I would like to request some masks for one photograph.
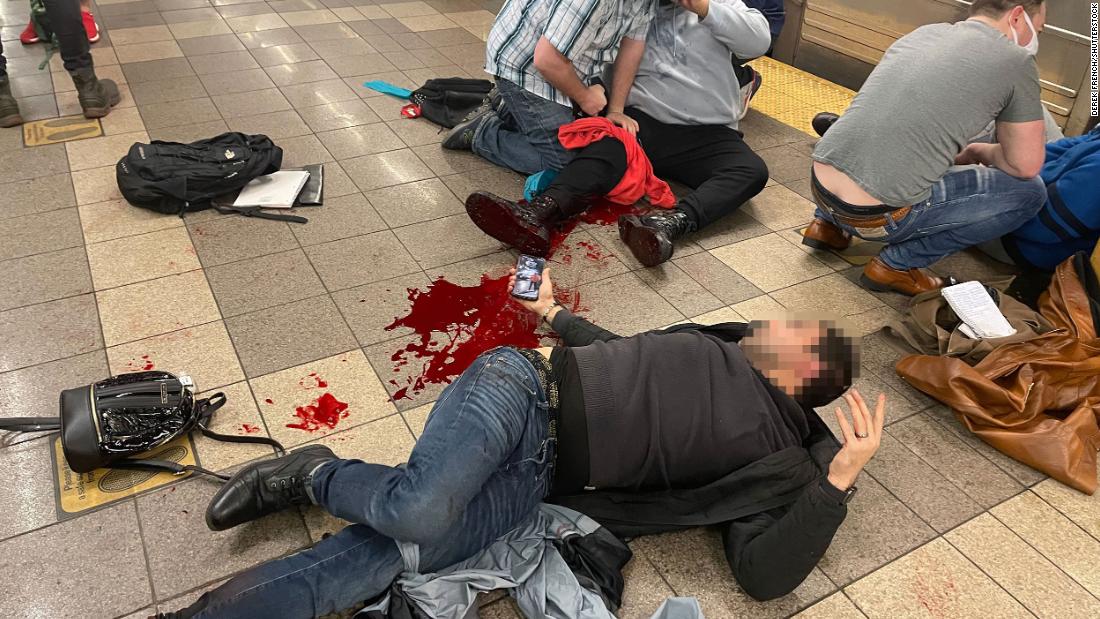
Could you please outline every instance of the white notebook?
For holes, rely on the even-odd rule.
[[[256,206],[268,208],[290,208],[308,180],[310,175],[305,171],[278,171],[271,174],[258,177],[249,182],[241,191],[233,205],[237,207],[245,207]]]
[[[983,284],[977,280],[942,288],[942,295],[964,324],[960,326],[960,331],[973,339],[988,339],[1005,337],[1015,334],[1016,331],[1001,312]]]

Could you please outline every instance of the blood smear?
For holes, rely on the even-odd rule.
[[[245,423],[247,424],[242,424],[239,428],[240,431],[246,433],[251,434],[260,432],[260,428],[254,425]]]
[[[295,423],[288,423],[285,427],[304,430],[310,432],[315,432],[325,428],[332,429],[336,427],[341,419],[348,417],[349,413],[347,403],[338,400],[327,391],[309,405],[297,407],[294,415],[300,420]]]
[[[536,348],[542,345],[537,329],[541,320],[513,301],[508,289],[508,276],[492,277],[485,274],[477,286],[461,286],[440,278],[431,283],[426,290],[409,289],[410,311],[407,316],[395,320],[386,330],[402,327],[412,329],[419,338],[391,355],[395,370],[419,360],[422,364],[419,371],[407,379],[404,387],[395,380],[389,380],[393,386],[400,387],[393,395],[393,401],[407,398],[433,384],[446,384],[472,364],[479,355],[497,347]],[[556,293],[559,303],[573,311],[583,311],[576,291],[560,288]]]

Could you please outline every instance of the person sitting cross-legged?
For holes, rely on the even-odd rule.
[[[772,45],[768,20],[758,10],[749,8],[740,0],[685,0],[677,3],[661,3],[647,35],[644,54],[627,101],[625,114],[636,123],[636,135],[658,178],[681,182],[694,190],[669,210],[658,210],[646,216],[626,216],[619,221],[620,237],[644,266],[654,266],[671,258],[675,239],[723,218],[760,192],[768,182],[767,164],[744,142],[738,126],[748,103],[730,59],[761,57]],[[593,198],[612,192],[629,170],[626,146],[617,137],[604,137],[581,149],[541,194],[528,203],[517,203],[480,191],[467,198],[466,207],[473,221],[490,236],[530,254],[547,255],[554,225],[587,209]]]
[[[884,424],[885,397],[870,408],[855,389],[844,395],[851,415],[835,410],[844,441],[842,447],[811,407],[829,402],[847,390],[859,365],[856,344],[829,322],[785,320],[708,326],[688,325],[626,337],[617,337],[555,304],[550,270],[543,272],[538,299],[521,304],[553,325],[565,344],[551,349],[498,348],[482,355],[441,393],[406,464],[396,467],[337,457],[327,447],[314,445],[242,468],[212,499],[205,514],[210,529],[224,530],[297,505],[315,504],[353,524],[301,552],[246,570],[169,617],[311,617],[344,609],[383,593],[405,568],[397,541],[418,545],[421,571],[433,572],[474,555],[527,519],[542,501],[560,504],[592,517],[618,536],[633,536],[711,524],[722,525],[724,551],[734,576],[748,594],[763,601],[794,591],[818,563],[844,518],[857,476],[879,446]]]

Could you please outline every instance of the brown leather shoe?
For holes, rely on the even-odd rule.
[[[860,280],[863,286],[873,291],[882,292],[891,291],[910,296],[941,288],[945,285],[944,279],[931,275],[922,269],[897,270],[886,265],[877,255],[865,267]]]
[[[829,250],[842,251],[848,248],[851,242],[851,235],[829,222],[816,217],[804,233],[802,244],[820,250]]]

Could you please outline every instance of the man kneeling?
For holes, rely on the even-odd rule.
[[[754,58],[763,55],[772,43],[768,21],[758,10],[747,8],[741,0],[695,0],[678,3],[660,3],[646,39],[646,47],[624,110],[608,108],[608,119],[636,134],[658,178],[680,182],[694,189],[671,210],[642,217],[626,216],[619,221],[620,235],[641,264],[652,267],[671,258],[674,240],[731,213],[763,189],[769,176],[765,162],[744,142],[738,124],[759,81],[751,83],[744,93],[731,64],[731,57]],[[617,139],[607,136],[578,151],[549,187],[529,204],[517,204],[481,191],[470,195],[465,206],[473,221],[487,234],[526,253],[546,256],[555,223],[578,215],[588,207],[590,198],[606,195],[621,182],[628,169],[626,148]]]
[[[537,300],[523,305],[552,324],[566,345],[530,351],[502,347],[484,354],[439,396],[406,465],[395,467],[338,458],[325,446],[311,446],[242,468],[213,498],[205,515],[211,529],[224,530],[295,505],[316,504],[353,524],[302,552],[248,570],[202,597],[176,617],[309,617],[345,609],[385,591],[404,568],[396,540],[419,545],[420,566],[427,574],[472,556],[524,521],[545,500],[584,512],[620,535],[634,535],[723,523],[725,553],[735,577],[748,594],[759,599],[777,598],[795,589],[818,563],[843,519],[859,473],[877,449],[883,428],[885,399],[880,396],[873,414],[855,390],[845,396],[853,418],[835,410],[844,440],[842,449],[811,406],[831,401],[849,386],[859,362],[853,343],[829,323],[785,321],[711,326],[689,325],[622,338],[569,313],[554,302],[550,272],[545,271]]]

